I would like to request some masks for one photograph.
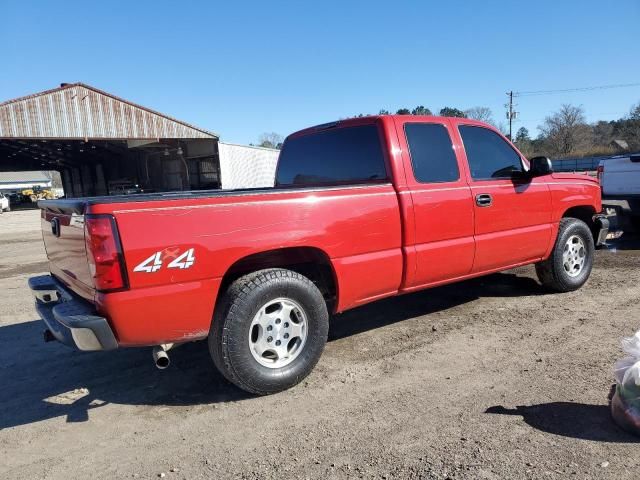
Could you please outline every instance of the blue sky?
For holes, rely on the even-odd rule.
[[[256,142],[261,133],[274,131],[284,135],[307,126],[357,114],[424,105],[435,111],[444,106],[458,107],[489,106],[497,121],[504,121],[505,92],[556,89],[640,82],[640,1],[539,1],[526,3],[495,1],[451,1],[379,2],[375,1],[269,2],[160,1],[50,2],[0,0],[0,101],[57,86],[61,82],[82,81],[122,97],[219,133],[224,140],[239,143]],[[618,118],[628,113],[630,105],[640,101],[640,87],[517,98],[520,120],[514,127],[526,126],[534,136],[544,117],[564,103],[583,105],[589,120]]]

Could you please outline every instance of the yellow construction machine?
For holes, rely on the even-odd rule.
[[[49,199],[55,199],[55,196],[51,190],[45,189],[39,186],[35,186],[29,189],[25,189],[20,192],[23,202],[28,202],[35,203],[40,200]]]

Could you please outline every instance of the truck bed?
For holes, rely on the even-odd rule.
[[[167,200],[197,198],[211,198],[252,194],[267,194],[275,191],[275,188],[251,188],[249,189],[221,190],[220,189],[204,190],[159,192],[122,195],[99,196],[75,198],[64,198],[52,200],[42,200],[38,202],[39,208],[53,211],[75,213],[82,214],[87,206],[91,205],[102,204],[158,201]],[[298,191],[313,190],[312,188],[302,188],[294,190]]]
[[[126,196],[52,200],[40,202],[43,213],[43,233],[52,273],[77,294],[93,303],[99,313],[108,311],[122,345],[166,343],[184,334],[203,338],[208,332],[215,299],[226,272],[232,270],[237,261],[262,251],[281,249],[303,255],[327,255],[335,271],[330,273],[341,280],[338,311],[378,298],[398,293],[403,277],[402,225],[397,193],[391,183],[374,183],[369,185],[303,188],[284,188],[140,194]],[[124,291],[104,293],[89,286],[81,225],[84,217],[111,215],[117,227],[129,285]],[[57,217],[63,226],[58,238],[51,233],[50,222]],[[192,262],[175,263],[181,268],[171,268],[172,261],[186,254]],[[65,257],[64,252],[76,252],[72,258]],[[361,278],[370,278],[372,282],[362,282]],[[138,322],[130,320],[140,314]],[[166,337],[158,337],[160,330]]]
[[[601,162],[602,172],[601,182],[603,199],[621,199],[633,197],[640,197],[640,154],[635,155],[615,157]]]
[[[118,204],[138,202],[150,202],[172,200],[196,199],[228,197],[250,195],[260,195],[279,194],[283,192],[310,192],[342,189],[346,186],[316,187],[278,187],[223,190],[219,189],[203,190],[159,192],[122,195],[99,196],[75,198],[63,198],[51,200],[41,200],[37,203],[39,208],[53,211],[82,214],[88,206],[102,204]],[[349,185],[348,188],[358,188],[360,185]],[[361,186],[369,186],[371,182],[367,184]]]

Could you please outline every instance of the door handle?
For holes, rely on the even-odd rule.
[[[480,194],[476,195],[476,204],[481,207],[488,207],[492,205],[492,196],[489,194]]]

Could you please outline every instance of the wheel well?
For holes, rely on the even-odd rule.
[[[231,283],[243,275],[259,270],[269,268],[285,268],[296,272],[309,278],[318,288],[324,296],[329,311],[331,312],[336,304],[337,290],[336,276],[329,258],[322,250],[312,247],[293,247],[272,250],[250,255],[235,262],[226,272],[221,282],[220,293],[225,292]]]
[[[593,217],[596,213],[595,209],[591,206],[585,205],[583,206],[577,206],[569,208],[563,215],[563,218],[568,218],[566,217],[575,218],[581,220],[586,223],[594,235],[594,237],[597,235],[595,221],[594,223]]]

